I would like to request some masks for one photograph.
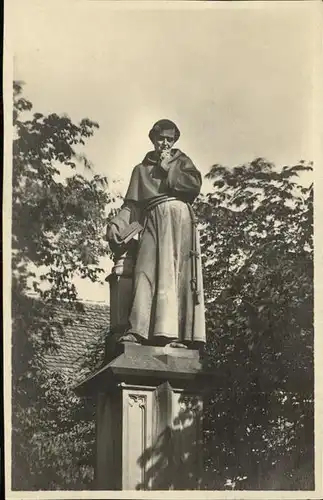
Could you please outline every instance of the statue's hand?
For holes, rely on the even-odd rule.
[[[171,157],[171,151],[170,149],[166,149],[161,152],[160,159],[160,164],[162,168],[166,171],[168,171],[170,167],[169,165],[169,161]]]
[[[125,251],[124,245],[120,242],[118,231],[116,226],[112,224],[113,225],[107,226],[106,238],[108,242],[110,250],[115,256],[120,255]]]

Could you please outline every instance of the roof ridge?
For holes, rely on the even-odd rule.
[[[74,301],[71,301],[67,299],[63,298],[56,298],[55,302],[60,303],[75,303],[79,302],[84,304],[89,303],[101,305],[110,306],[109,302],[108,300],[104,300],[82,299],[80,298]],[[42,302],[43,302],[41,298],[38,293],[32,291],[28,291],[26,294],[28,297],[33,298]]]
[[[82,299],[84,300],[80,300],[80,302],[85,303],[91,303],[95,304],[108,306],[110,305],[108,301],[100,300],[86,299]]]

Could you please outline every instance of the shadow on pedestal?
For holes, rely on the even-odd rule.
[[[195,490],[201,487],[202,476],[203,472],[201,434],[202,436],[202,402],[200,397],[192,395],[179,395],[177,403],[177,414],[167,426],[162,430],[154,435],[152,446],[146,449],[139,459],[140,467],[145,470],[145,483],[139,483],[136,487],[137,490]],[[168,388],[170,395],[172,390],[171,385]]]

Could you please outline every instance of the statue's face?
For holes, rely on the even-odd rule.
[[[156,152],[160,155],[164,152],[171,150],[175,142],[175,134],[174,130],[163,130],[155,139],[154,144]]]

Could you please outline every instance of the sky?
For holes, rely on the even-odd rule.
[[[121,181],[121,190],[125,190],[132,168],[141,161],[151,145],[147,134],[154,122],[163,117],[174,120],[182,132],[177,146],[188,154],[204,175],[215,162],[231,166],[263,156],[280,166],[314,158],[314,93],[317,34],[317,10],[313,2],[271,2],[261,5],[256,2],[185,3],[181,2],[113,2],[90,0],[70,0],[64,3],[38,0],[11,0],[7,29],[14,58],[14,78],[25,81],[25,96],[33,102],[35,112],[67,113],[74,121],[86,117],[98,121],[100,128],[86,145],[85,153],[93,163],[96,172]],[[105,300],[107,296],[106,286],[78,284],[82,298]]]

